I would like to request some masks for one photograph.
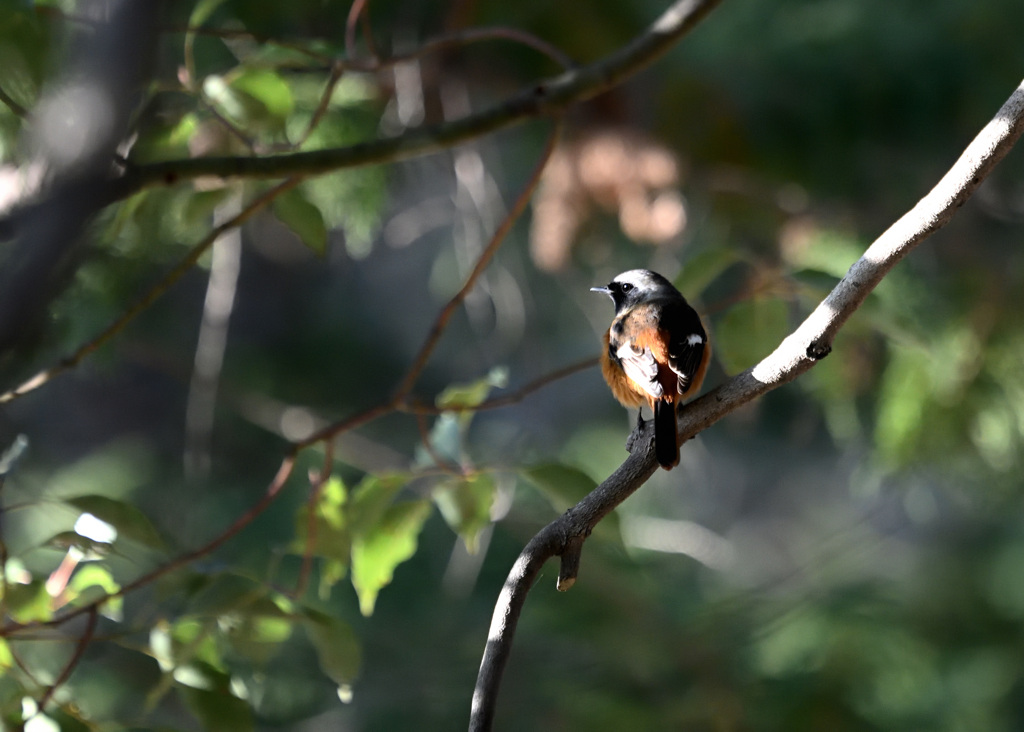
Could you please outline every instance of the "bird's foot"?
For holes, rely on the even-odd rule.
[[[632,453],[634,449],[642,440],[645,436],[645,431],[649,425],[653,422],[653,420],[645,421],[642,417],[642,412],[638,411],[637,423],[634,429],[627,438],[625,445],[627,452]],[[647,438],[653,441],[653,433]]]

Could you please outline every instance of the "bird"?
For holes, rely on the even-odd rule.
[[[698,392],[705,376],[711,353],[708,335],[698,314],[669,280],[657,273],[646,269],[636,269],[620,273],[607,286],[593,287],[590,291],[608,294],[614,303],[615,315],[610,327],[604,335],[604,349],[601,356],[602,373],[615,398],[626,408],[639,408],[645,403],[653,410],[655,456],[663,469],[670,470],[680,462],[677,426],[677,406]],[[643,426],[642,416],[638,414],[638,428]]]

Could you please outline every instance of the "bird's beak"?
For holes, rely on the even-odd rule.
[[[601,286],[599,287],[594,287],[590,288],[590,291],[595,292],[606,294],[611,294],[610,288],[606,286]]]

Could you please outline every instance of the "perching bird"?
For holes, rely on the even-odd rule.
[[[615,316],[604,338],[605,347],[601,359],[602,373],[616,399],[628,408],[640,407],[645,401],[654,412],[655,452],[659,464],[667,471],[679,463],[676,407],[698,391],[704,378],[711,353],[708,337],[699,316],[682,295],[667,279],[652,271],[639,269],[625,272],[616,277],[606,287],[596,287],[591,290],[608,294],[614,302]]]

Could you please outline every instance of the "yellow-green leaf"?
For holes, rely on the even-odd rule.
[[[245,576],[229,573],[222,573],[215,576],[194,597],[189,607],[190,611],[201,616],[217,616],[225,613],[236,612],[247,608],[267,594],[267,587]]]
[[[397,494],[408,483],[408,478],[400,474],[388,474],[386,475],[367,475],[353,491],[350,498],[349,517],[349,524],[354,535],[364,534],[375,529],[377,523],[385,513]]]
[[[353,542],[352,561],[352,582],[359,598],[361,612],[367,617],[372,614],[379,591],[391,582],[395,568],[415,553],[419,534],[430,511],[430,505],[425,501],[398,503],[389,507],[379,522]]]
[[[508,381],[508,370],[504,367],[495,367],[484,377],[476,381],[463,384],[452,384],[442,391],[436,398],[436,405],[443,409],[463,409],[476,407],[483,402],[494,388],[506,388]]]
[[[153,549],[162,550],[165,545],[157,530],[146,516],[136,507],[126,502],[100,495],[84,495],[68,499],[66,502],[82,512],[91,514],[116,529],[120,538],[126,538]]]
[[[231,79],[231,86],[235,89],[245,93],[259,101],[266,109],[269,114],[282,120],[292,112],[293,106],[293,99],[291,90],[286,82],[276,73],[267,69],[247,69]]]
[[[467,550],[472,553],[476,553],[480,531],[490,523],[490,511],[495,492],[495,487],[493,477],[484,473],[466,478],[458,478],[441,485],[434,491],[434,499],[442,515],[451,528],[458,533],[465,543]]]
[[[83,605],[113,594],[120,590],[120,584],[115,581],[108,567],[95,563],[89,563],[83,565],[76,571],[68,585],[69,599],[70,604],[78,606]],[[120,617],[123,601],[121,596],[107,599],[104,613],[109,616]]]
[[[274,212],[278,219],[294,232],[305,245],[318,255],[322,255],[326,252],[327,240],[327,228],[321,210],[309,200],[301,190],[296,188],[277,196],[273,205]]]
[[[342,620],[310,610],[306,612],[304,626],[317,654],[320,665],[325,674],[340,686],[350,684],[358,675],[361,664],[361,649],[355,634],[350,625]]]
[[[52,618],[51,597],[46,591],[44,582],[40,580],[34,580],[27,584],[8,584],[6,588],[5,606],[13,619],[20,623],[26,623],[36,621],[46,621]]]

